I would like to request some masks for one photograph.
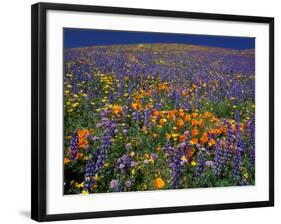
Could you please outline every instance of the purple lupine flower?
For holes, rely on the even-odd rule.
[[[231,159],[231,154],[232,156],[230,145],[227,145],[227,143],[224,151],[224,159],[225,165],[228,164]]]
[[[224,153],[224,156],[225,164],[228,164],[230,162],[232,154],[231,149],[231,147],[233,143],[233,139],[234,133],[231,127],[231,125],[228,121],[227,121],[226,125],[227,124],[226,141]]]
[[[185,143],[187,142],[183,142],[178,145],[178,147],[182,148],[180,149],[185,149],[187,144]]]
[[[131,161],[130,164],[131,167],[134,167],[138,164],[134,161]]]
[[[121,163],[118,168],[121,169],[125,168],[125,165],[122,163]]]
[[[214,166],[214,165],[213,161],[209,160],[205,162],[206,167],[208,167],[213,168]]]
[[[251,166],[254,167],[255,165],[255,148],[251,146],[250,145],[249,152],[250,150],[249,154],[249,158]]]
[[[165,151],[166,151],[168,155],[172,153],[173,148],[171,144],[170,140],[167,140],[165,147]]]
[[[120,172],[121,176],[125,176],[129,171],[129,170],[132,166],[133,164],[134,166],[135,161],[132,161],[131,157],[130,156],[128,151],[127,153],[122,155],[121,157],[117,159],[116,164],[116,169]]]
[[[100,114],[102,118],[106,118],[110,113],[110,111],[108,110],[102,110],[100,113]]]
[[[119,188],[118,185],[118,180],[113,179],[114,180],[111,180],[109,188],[110,187],[113,191],[117,192]]]
[[[77,154],[79,150],[79,144],[78,146],[79,140],[78,135],[76,131],[75,133],[73,133],[70,146],[69,151],[69,156],[70,160],[72,160],[76,159]]]
[[[240,136],[239,132],[238,131],[236,138],[236,143],[234,157],[234,163],[233,168],[234,176],[238,179],[240,179],[241,175],[241,174],[242,156],[244,152],[244,145],[245,145]]]
[[[118,131],[117,126],[116,124],[111,122],[108,127],[109,134],[110,136],[114,136]]]
[[[89,147],[88,143],[86,146],[85,144],[84,151],[87,152],[88,152],[89,148]]]
[[[151,117],[151,111],[147,109],[144,111],[144,126],[149,127],[151,124],[150,115]]]
[[[127,129],[123,129],[123,131],[122,131],[124,135],[127,135],[128,134],[128,130]]]
[[[85,184],[87,180],[88,182],[84,187],[85,191],[86,189],[90,192],[92,192],[92,186],[94,183],[93,177],[104,167],[105,160],[106,162],[108,152],[111,147],[112,144],[110,132],[109,130],[105,130],[105,132],[103,138],[102,138],[100,147],[94,153],[94,159],[96,160],[92,160],[92,156],[91,155],[86,166],[85,171],[84,177],[85,179]]]
[[[241,148],[237,146],[235,148],[233,167],[233,172],[235,177],[239,178],[240,176],[240,171],[242,159],[241,152]]]
[[[189,131],[187,129],[184,133],[184,135],[188,136],[189,135]]]
[[[197,156],[197,164],[195,168],[195,176],[198,177],[202,174],[203,170],[204,170],[205,160],[204,156],[202,152],[199,152]]]
[[[98,141],[99,137],[95,136],[93,138],[92,136],[92,140],[95,142]]]
[[[182,163],[181,159],[183,155],[183,150],[179,147],[176,148],[174,152],[173,149],[170,145],[169,147],[169,141],[167,141],[166,148],[168,156],[168,161],[170,169],[171,167],[172,176],[170,184],[170,186],[172,189],[176,189],[179,187],[181,174],[182,174]]]
[[[142,120],[142,113],[138,110],[136,110],[136,111],[132,113],[133,119],[136,123],[140,123]]]
[[[170,187],[173,189],[175,189],[179,187],[180,179],[182,170],[181,167],[181,163],[179,162],[172,162],[169,167],[171,168],[172,172],[172,177]]]
[[[127,143],[125,146],[125,147],[128,152],[131,148],[131,143]]]
[[[194,103],[194,107],[198,109],[200,109],[199,100],[199,95],[197,89],[195,92]]]
[[[97,123],[96,126],[97,129],[99,129],[103,127],[103,123]]]
[[[101,169],[104,165],[105,162],[107,158],[108,151],[111,147],[112,143],[111,138],[111,134],[110,136],[109,131],[106,131],[104,134],[103,138],[102,138],[100,147],[96,152],[97,155],[95,156],[97,157],[96,164],[96,169],[97,171]]]
[[[84,190],[89,190],[91,193],[94,182],[93,176],[95,168],[95,166],[94,162],[92,158],[92,155],[90,154],[85,168],[84,183]]]
[[[245,153],[245,143],[242,138],[242,137],[238,131],[237,135],[236,139],[237,137],[237,146],[240,148],[242,155]]]
[[[125,83],[124,85],[123,80],[120,85],[120,89],[119,87],[118,92],[119,97],[123,97],[125,87]]]
[[[132,183],[130,180],[127,180],[125,183],[126,187],[129,188],[131,187]]]
[[[249,159],[252,167],[254,167],[255,163],[255,116],[253,116],[250,122],[249,127],[247,130],[248,130],[249,140]]]
[[[154,153],[153,153],[150,155],[154,162],[155,161],[157,160],[157,155]]]
[[[242,182],[242,186],[248,186],[249,184],[249,182],[247,180],[243,179]]]
[[[222,142],[221,140],[216,144],[215,148],[214,163],[214,172],[216,176],[220,176],[223,170],[223,153],[222,146]]]
[[[131,106],[132,104],[132,100],[130,96],[129,97],[127,101],[127,105],[128,111],[131,111],[132,110]]]
[[[111,104],[113,104],[114,100],[114,95],[113,91],[110,91],[108,95],[108,102]]]
[[[92,136],[91,135],[90,133],[87,133],[85,137],[88,139]]]
[[[174,102],[174,106],[175,108],[179,108],[180,104],[180,100],[181,96],[179,92],[175,90],[172,92],[172,101]]]
[[[101,120],[101,122],[104,127],[108,127],[111,123],[111,121],[106,117],[102,117]],[[104,111],[106,111],[105,109]]]
[[[235,110],[234,115],[234,120],[237,122],[235,123],[239,123],[240,117],[239,111],[237,110]]]
[[[183,106],[184,109],[188,111],[191,111],[192,106],[191,105],[189,97],[187,96],[184,101]]]

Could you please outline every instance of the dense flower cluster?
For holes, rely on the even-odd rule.
[[[135,191],[247,185],[255,185],[255,56],[252,50],[243,51],[176,44],[143,44],[137,45],[100,46],[64,50],[64,194],[82,194],[108,192]]]

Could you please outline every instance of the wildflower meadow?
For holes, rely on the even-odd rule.
[[[255,185],[255,49],[242,50],[177,43],[139,43],[134,44],[105,45],[64,49],[64,179],[64,194],[79,194],[176,189]]]

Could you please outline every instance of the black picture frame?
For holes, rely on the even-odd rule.
[[[274,206],[274,18],[266,17],[262,17],[201,13],[177,11],[170,11],[143,9],[94,6],[66,4],[42,3],[32,4],[32,18],[31,22],[32,28],[32,40],[31,57],[32,61],[31,70],[32,75],[31,92],[32,97],[31,114],[32,139],[31,172],[32,176],[31,189],[31,218],[38,221],[47,221],[94,218],[124,216],[186,212],[212,210],[247,208]],[[61,214],[50,215],[46,214],[46,130],[47,126],[46,117],[46,111],[47,107],[46,102],[46,37],[46,12],[49,10],[59,10],[81,12],[94,12],[129,15],[155,16],[198,19],[224,21],[249,22],[269,24],[269,121],[269,201],[262,201],[237,203],[215,204],[189,206],[167,207],[125,210]]]

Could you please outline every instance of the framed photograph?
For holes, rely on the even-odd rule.
[[[274,206],[274,18],[233,15],[94,6],[44,3],[32,5],[32,220],[45,221],[91,218],[227,209]]]

